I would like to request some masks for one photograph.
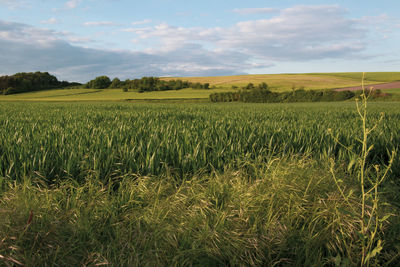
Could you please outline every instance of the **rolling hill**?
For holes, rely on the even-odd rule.
[[[133,91],[124,92],[120,89],[85,89],[81,88],[73,89],[58,89],[24,93],[11,95],[0,95],[0,101],[120,101],[135,100],[139,101],[146,100],[202,100],[206,101],[211,93],[225,92],[235,90],[233,87],[240,87],[252,83],[256,85],[263,82],[267,83],[273,91],[287,91],[293,88],[318,89],[331,89],[358,86],[361,84],[362,73],[349,72],[347,73],[326,73],[292,74],[271,74],[249,75],[224,76],[212,77],[178,77],[178,79],[187,80],[191,82],[210,83],[211,89],[189,89],[162,91],[145,92],[141,93]],[[365,74],[365,85],[400,81],[400,72],[373,72]],[[164,77],[160,79],[166,80],[177,79],[172,77]]]

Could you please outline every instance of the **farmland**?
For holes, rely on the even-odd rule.
[[[226,92],[231,90],[229,89],[216,89],[212,90],[194,89],[189,88],[180,90],[165,91],[149,92],[141,93],[134,91],[124,92],[120,89],[83,89],[80,88],[76,89],[64,89],[48,90],[28,93],[0,96],[0,101],[47,101],[51,102],[58,101],[115,101],[138,100],[153,100],[162,99],[166,100],[171,99],[203,99],[207,100],[210,93],[213,92]]]
[[[345,73],[320,73],[298,74],[270,74],[248,75],[225,76],[211,77],[197,77],[179,78],[194,82],[198,82],[202,83],[207,82],[211,85],[223,88],[230,88],[233,86],[244,86],[250,83],[258,84],[264,82],[268,84],[272,89],[279,90],[291,90],[294,85],[296,88],[303,87],[306,89],[329,89],[355,86],[359,86],[363,74],[359,72],[347,72]],[[368,72],[365,77],[365,84],[374,84],[387,82],[400,81],[400,72]],[[174,78],[163,78],[167,80]]]
[[[263,82],[267,83],[272,91],[281,92],[290,91],[294,88],[317,89],[330,89],[357,86],[360,86],[361,73],[321,73],[317,74],[281,74],[259,75],[243,75],[231,76],[209,77],[190,77],[178,78],[183,80],[187,80],[194,83],[209,83],[212,89],[196,89],[188,88],[179,90],[157,91],[140,93],[136,90],[131,90],[127,92],[123,92],[121,88],[117,89],[87,89],[83,88],[67,89],[59,89],[30,92],[20,94],[0,95],[0,101],[46,101],[50,102],[69,101],[133,101],[156,100],[185,100],[208,101],[209,94],[233,91],[232,86],[238,88],[245,86],[250,83],[257,85]],[[367,73],[365,81],[366,85],[383,83],[396,81],[400,80],[400,72],[381,72],[379,73]],[[162,78],[162,80],[169,80],[177,78]],[[392,91],[391,94],[397,94],[397,91]]]
[[[400,36],[399,1],[225,1],[29,0],[0,0],[0,267],[42,266],[89,267],[221,267],[400,267],[400,71],[399,48]]]
[[[1,135],[3,155],[0,175],[14,180],[34,174],[35,171],[46,177],[63,180],[72,177],[77,180],[84,180],[88,171],[102,181],[107,181],[114,172],[123,173],[138,173],[142,175],[161,175],[167,166],[179,173],[180,178],[201,171],[215,169],[222,172],[226,166],[233,166],[242,160],[255,160],[267,155],[315,154],[320,160],[335,156],[341,160],[349,160],[349,155],[325,135],[328,128],[337,129],[341,142],[350,146],[356,136],[354,121],[345,118],[354,118],[353,103],[342,103],[336,106],[332,103],[314,105],[310,107],[306,104],[282,106],[276,105],[244,106],[239,105],[215,106],[208,104],[189,106],[170,105],[88,104],[20,104],[6,103],[2,106],[2,128]],[[396,140],[400,140],[398,130],[398,104],[385,104],[385,110],[377,104],[373,109],[386,112],[389,120],[381,127],[388,133],[379,135],[378,139],[370,141],[374,143],[376,157],[384,157],[387,149],[391,150],[397,146]],[[339,110],[343,108],[347,108],[346,113]]]
[[[197,265],[332,265],[338,262],[351,265],[359,263],[360,245],[357,230],[360,221],[349,210],[360,205],[359,198],[357,154],[361,151],[362,125],[352,103],[244,104],[183,104],[79,103],[33,103],[1,102],[0,107],[0,213],[1,254],[7,264],[43,265],[50,262],[54,265],[93,265],[108,264],[124,266]],[[367,128],[379,123],[368,139],[369,144],[375,144],[366,161],[370,176],[381,175],[389,161],[391,152],[399,148],[400,104],[395,102],[369,103]],[[395,264],[400,261],[398,243],[400,234],[398,186],[400,160],[396,155],[388,177],[381,186],[380,201],[385,204],[380,212],[395,215],[382,221],[383,230],[377,238],[384,241],[384,247],[371,262]],[[333,178],[338,176],[345,189],[345,195],[340,194]]]

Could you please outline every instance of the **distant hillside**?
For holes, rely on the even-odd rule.
[[[72,83],[65,81],[59,81],[55,76],[51,75],[47,72],[32,72],[30,73],[17,73],[13,75],[9,76],[0,76],[0,93],[4,95],[14,94],[28,92],[37,91],[55,88],[61,88],[73,85],[81,85],[78,83]]]
[[[243,88],[249,89],[250,85],[257,87],[265,83],[272,92],[292,92],[299,89],[310,90],[321,90],[360,86],[362,73],[318,73],[296,74],[272,74],[205,77],[187,77],[175,78],[170,77],[156,78],[146,77],[139,79],[121,81],[117,78],[112,80],[101,76],[83,85],[69,88],[64,88],[77,83],[58,82],[51,74],[38,72],[27,74],[18,74],[11,76],[6,76],[10,81],[12,77],[29,77],[32,81],[27,91],[21,90],[16,92],[22,94],[1,95],[3,88],[10,88],[1,84],[3,77],[0,78],[0,101],[115,101],[150,100],[197,100],[208,101],[210,94],[230,92],[236,92]],[[377,73],[366,73],[365,85],[370,85],[400,80],[400,72],[381,72]],[[54,82],[41,83],[36,79],[32,79],[37,76],[43,77]],[[390,94],[396,95],[400,100],[400,90],[393,89]],[[61,87],[63,90],[53,90]],[[105,86],[100,82],[105,81]],[[385,93],[390,93],[386,88]]]
[[[355,86],[361,85],[362,72],[350,72],[348,73],[318,73],[296,74],[261,74],[228,76],[204,77],[165,77],[160,79],[164,80],[179,79],[187,80],[191,82],[209,83],[211,87],[224,88],[241,87],[245,86],[249,83],[256,85],[263,83],[267,83],[270,89],[274,91],[289,91],[293,89],[293,87],[298,88],[313,89],[317,90],[324,89],[331,89]],[[365,85],[397,81],[400,81],[400,72],[369,72],[365,74]]]

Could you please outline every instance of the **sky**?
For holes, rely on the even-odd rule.
[[[367,0],[361,1],[345,0],[327,1],[307,0],[300,1],[278,0],[204,0],[200,1],[160,0],[0,0],[0,75],[9,75],[18,72],[47,71],[63,80],[85,82],[101,75],[123,79],[147,76],[174,76],[178,77],[281,73],[343,72],[353,71],[400,71],[400,0]]]

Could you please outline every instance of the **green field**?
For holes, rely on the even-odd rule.
[[[35,103],[1,102],[0,107],[0,259],[7,266],[23,265],[30,266],[98,266],[102,265],[123,266],[314,266],[359,266],[361,255],[360,218],[359,155],[362,145],[356,140],[362,138],[362,125],[352,103],[248,104],[215,104],[83,103]],[[371,259],[371,264],[396,266],[400,261],[399,181],[400,161],[397,155],[388,177],[379,188],[380,214],[393,214],[379,223],[380,230],[373,239],[373,245],[384,244]],[[367,128],[379,121],[381,112],[385,113],[377,128],[369,135],[368,144],[375,144],[367,159],[365,168],[369,183],[382,175],[392,150],[398,150],[400,143],[400,104],[396,102],[369,103]],[[367,198],[366,210],[372,210],[373,199]],[[339,179],[343,194],[338,189],[333,175]]]
[[[11,95],[0,95],[0,101],[125,101],[130,100],[134,101],[153,100],[183,100],[194,99],[206,101],[210,94],[223,92],[232,91],[232,86],[244,86],[251,82],[256,85],[262,82],[266,82],[270,86],[272,91],[286,91],[290,90],[294,87],[298,88],[303,87],[306,89],[328,89],[355,86],[359,86],[362,75],[361,73],[324,73],[320,74],[280,74],[258,75],[223,76],[215,77],[184,77],[178,79],[187,80],[192,82],[209,83],[215,88],[207,90],[197,89],[188,89],[139,93],[135,91],[124,92],[120,89],[63,89],[49,90]],[[366,84],[373,84],[400,80],[400,73],[386,73],[366,73]],[[166,80],[175,78],[161,78]]]
[[[124,92],[120,89],[61,89],[40,91],[20,94],[0,96],[0,101],[14,101],[18,100],[25,101],[115,101],[138,100],[177,99],[208,99],[210,93],[215,92],[225,92],[230,90],[224,89],[205,90],[199,89],[192,89],[188,89],[165,91],[157,91],[140,93],[132,91]]]

